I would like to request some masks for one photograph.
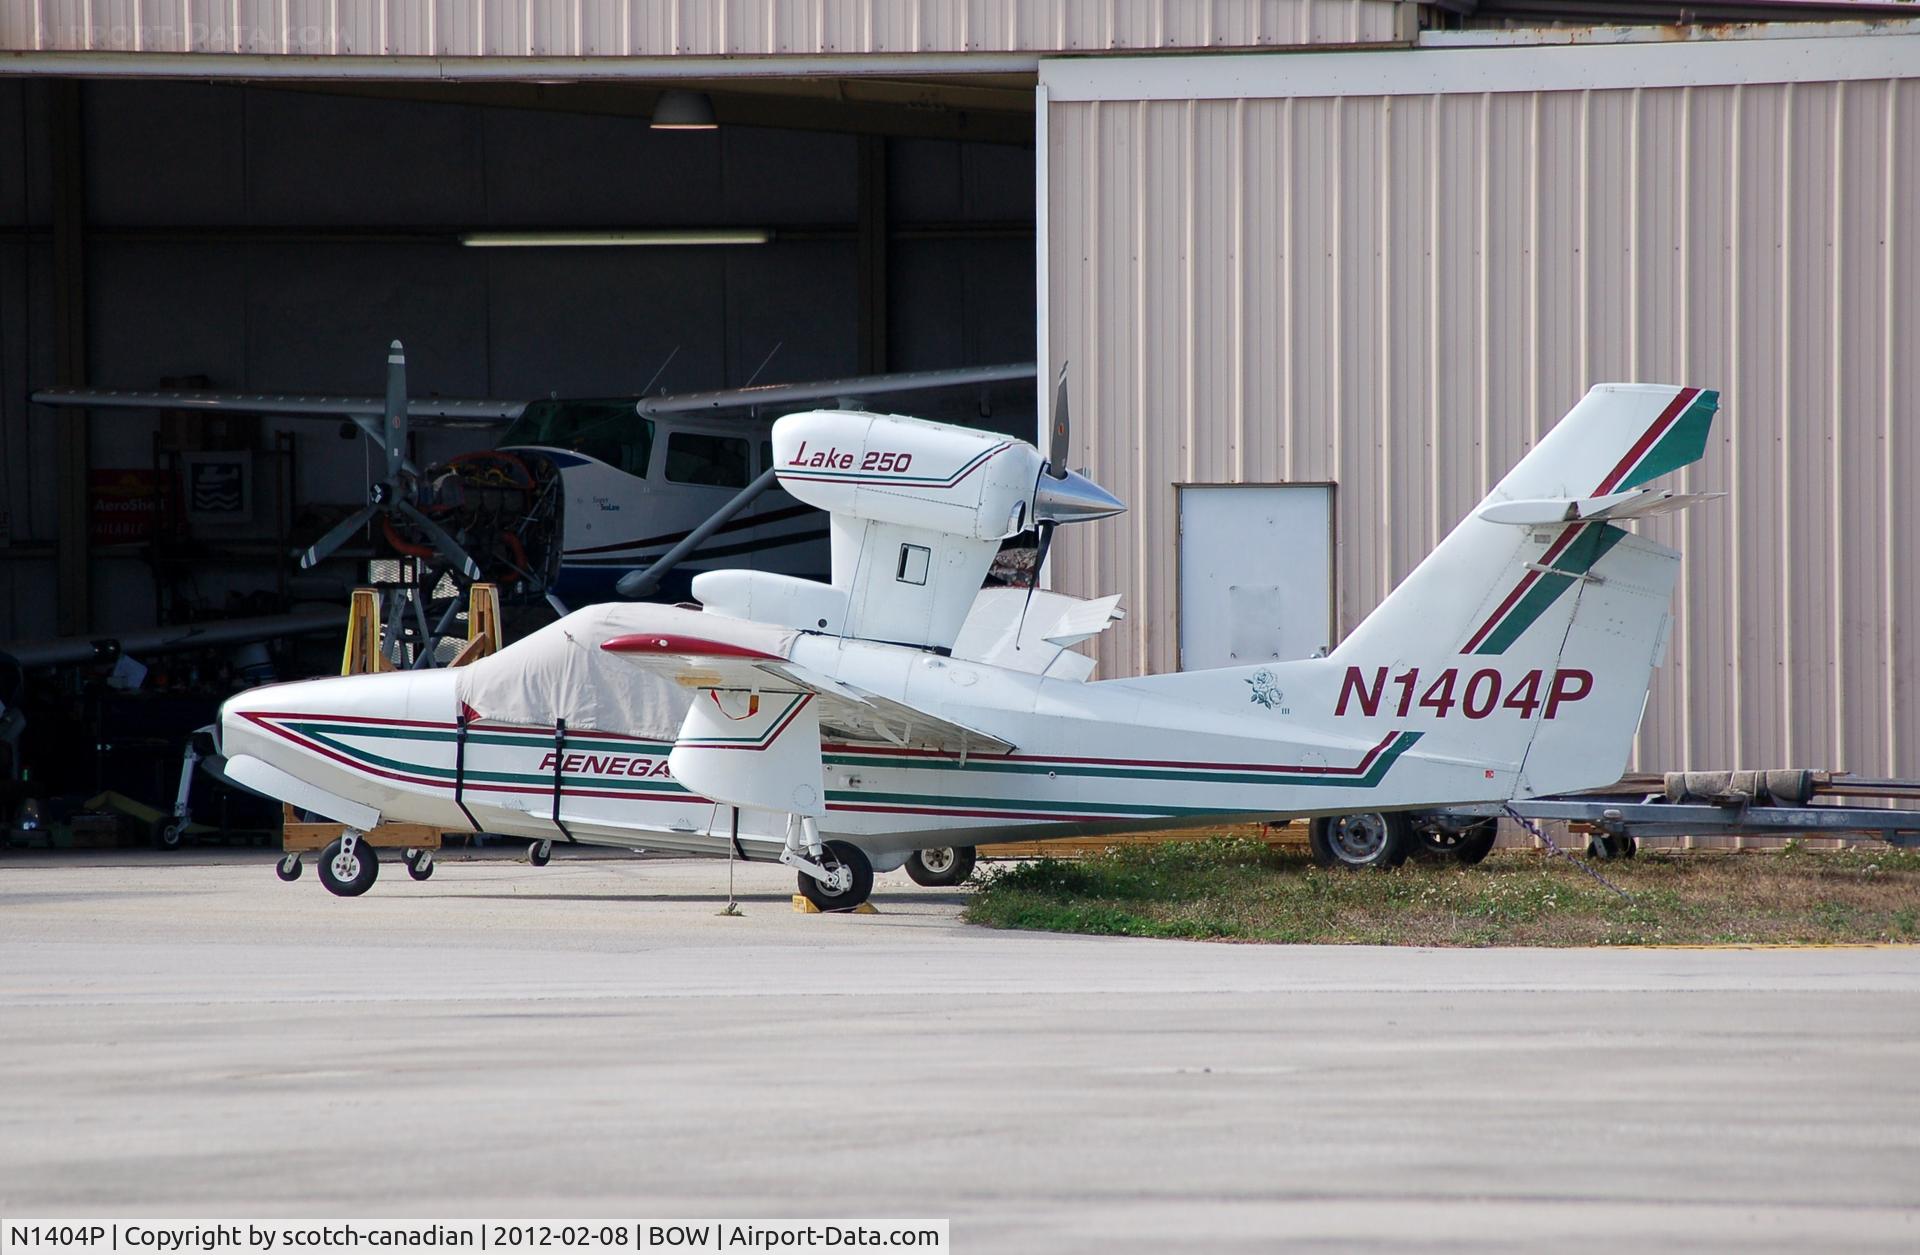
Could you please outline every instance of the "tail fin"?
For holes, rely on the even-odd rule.
[[[1610,784],[1624,769],[1666,635],[1677,553],[1629,534],[1608,521],[1691,503],[1641,486],[1702,457],[1719,396],[1713,390],[1611,383],[1594,387],[1330,656],[1340,684],[1335,715],[1421,730],[1420,756],[1515,768],[1513,795],[1535,795]]]

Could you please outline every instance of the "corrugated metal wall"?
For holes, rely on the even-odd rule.
[[[0,48],[18,50],[285,53],[318,55],[573,56],[755,55],[932,52],[1126,50],[1388,42],[1395,38],[1397,5],[1390,0],[418,0],[8,0],[0,6]]]
[[[1725,401],[1707,458],[1681,478],[1687,489],[1729,491],[1731,500],[1657,522],[1651,533],[1686,553],[1675,638],[1642,729],[1642,768],[1800,765],[1920,775],[1920,79],[1464,95],[1051,104],[1048,141],[1050,355],[1073,363],[1074,413],[1093,472],[1133,507],[1116,523],[1063,530],[1057,551],[1060,587],[1080,594],[1123,590],[1134,615],[1102,640],[1103,676],[1175,667],[1175,481],[1336,480],[1338,621],[1350,630],[1592,381],[1645,379],[1720,387]]]

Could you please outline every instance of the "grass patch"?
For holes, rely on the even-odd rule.
[[[1315,867],[1304,851],[1274,850],[1254,840],[1228,838],[1118,849],[1076,860],[1044,859],[986,869],[967,907],[967,920],[990,927],[1116,935],[1290,943],[1377,944],[1434,946],[1920,942],[1920,852],[1883,849],[1811,853],[1645,852],[1635,860],[1600,865],[1601,873],[1631,896],[1624,901],[1566,862],[1529,851],[1497,852],[1476,868],[1416,860],[1389,872],[1326,871]]]

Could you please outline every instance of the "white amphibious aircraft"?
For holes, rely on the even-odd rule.
[[[230,776],[349,827],[322,859],[321,878],[337,893],[363,892],[378,864],[358,833],[384,820],[625,847],[736,854],[796,867],[802,892],[823,908],[850,908],[869,896],[873,876],[928,848],[967,852],[974,843],[1494,802],[1612,784],[1622,772],[1666,638],[1677,554],[1615,525],[1701,499],[1645,486],[1702,456],[1718,394],[1693,388],[1625,384],[1596,386],[1328,657],[1259,666],[1091,682],[1092,661],[1070,649],[1108,626],[1118,602],[981,586],[1000,541],[1038,524],[1044,546],[1055,526],[1118,514],[1122,503],[1067,467],[1064,387],[1049,460],[1025,442],[899,416],[829,409],[788,415],[773,426],[774,461],[784,490],[831,515],[831,583],[762,571],[704,571],[692,584],[700,606],[603,605],[581,610],[466,668],[317,680],[257,689],[228,701],[221,716]],[[1316,823],[1315,843],[1337,862],[1375,862],[1395,831]]]

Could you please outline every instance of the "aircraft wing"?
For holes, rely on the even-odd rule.
[[[637,413],[648,416],[698,412],[706,413],[820,401],[857,400],[887,394],[930,391],[1034,380],[1036,367],[1032,362],[862,376],[822,381],[751,386],[644,398],[638,404]]]
[[[221,620],[90,636],[0,642],[0,653],[26,668],[78,665],[111,661],[124,654],[138,657],[193,649],[339,631],[346,621],[346,611],[339,608],[244,619]]]
[[[930,714],[800,666],[783,657],[727,642],[673,633],[644,632],[615,636],[603,642],[599,648],[636,666],[689,688],[734,691],[806,692],[816,696],[822,733],[842,739],[961,753],[1005,754],[1015,746],[993,736]]]
[[[385,414],[382,397],[315,394],[277,394],[205,391],[155,391],[57,387],[35,391],[30,398],[36,403],[61,407],[218,411],[325,420],[352,419],[379,419]],[[421,425],[454,428],[489,428],[503,426],[519,416],[526,406],[525,400],[447,399],[413,399],[408,402],[408,419]]]

